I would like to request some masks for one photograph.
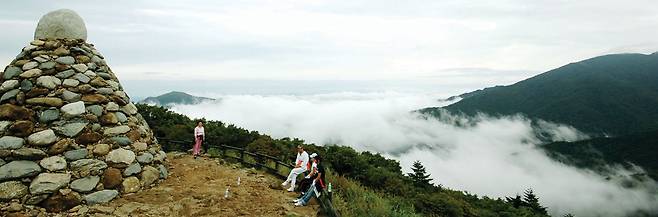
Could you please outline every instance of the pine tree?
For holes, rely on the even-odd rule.
[[[546,207],[541,206],[540,202],[539,204],[539,199],[534,193],[532,189],[527,189],[524,193],[524,197],[523,199],[527,206],[532,209],[536,212],[538,212],[542,214],[547,214]]]
[[[408,173],[408,175],[413,181],[415,186],[421,188],[427,188],[432,187],[432,183],[431,185],[430,181],[434,180],[430,178],[430,174],[427,173],[425,168],[421,163],[420,161],[415,161],[413,164],[412,169],[413,173]]]
[[[511,204],[514,208],[518,208],[526,205],[521,196],[517,194],[516,197],[506,197],[506,201]]]

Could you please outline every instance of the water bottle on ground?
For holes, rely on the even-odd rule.
[[[241,180],[239,176],[237,179],[237,186],[240,186]]]
[[[230,190],[229,192],[230,187],[230,185],[226,190],[224,196],[225,199],[228,199],[230,196]]]

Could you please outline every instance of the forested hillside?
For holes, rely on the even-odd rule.
[[[255,131],[251,131],[217,121],[200,120],[205,122],[208,143],[223,144],[239,147],[244,147],[249,150],[279,157],[290,162],[294,161],[295,145],[304,144],[309,152],[315,152],[323,156],[329,167],[335,192],[334,203],[337,209],[345,216],[493,216],[547,216],[546,208],[541,205],[541,199],[530,190],[524,195],[512,195],[508,198],[493,198],[483,197],[457,190],[448,189],[440,185],[441,180],[431,180],[421,163],[414,164],[413,174],[404,174],[398,161],[385,158],[378,154],[367,152],[358,152],[346,146],[305,144],[303,140],[287,138],[275,139]],[[178,140],[191,140],[194,126],[196,121],[161,107],[138,104],[139,111],[151,127],[157,137]],[[166,150],[186,150],[192,147],[180,147],[169,144],[163,144]],[[524,186],[518,186],[521,191]]]
[[[578,129],[593,135],[620,135],[641,132],[658,129],[658,52],[650,55],[638,54],[620,54],[601,56],[563,66],[509,86],[500,86],[464,94],[462,100],[444,108],[450,111],[472,115],[479,112],[495,115],[510,115],[520,113],[534,119],[539,119],[571,125]],[[425,109],[426,111],[440,108]]]

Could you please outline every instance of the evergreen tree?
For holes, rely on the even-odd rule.
[[[516,197],[506,197],[506,201],[511,204],[514,208],[518,208],[526,205],[521,196],[517,194]]]
[[[413,173],[408,173],[408,175],[412,180],[415,186],[421,188],[428,188],[432,187],[432,183],[431,185],[430,181],[434,180],[430,178],[430,174],[427,173],[425,168],[421,163],[420,161],[415,161],[413,164],[412,169]]]
[[[524,197],[523,199],[527,206],[532,209],[536,212],[543,214],[547,214],[546,207],[541,206],[540,202],[539,204],[539,199],[534,193],[532,189],[527,189],[524,193]]]

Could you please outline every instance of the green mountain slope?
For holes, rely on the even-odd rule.
[[[194,96],[183,92],[173,91],[159,96],[153,97],[149,97],[141,101],[141,103],[150,104],[161,105],[161,106],[165,105],[174,104],[183,104],[187,105],[198,104],[204,101],[209,100],[213,100],[215,99]]]
[[[600,56],[579,62],[569,64],[508,86],[495,87],[464,94],[462,100],[458,102],[445,107],[448,111],[461,112],[471,115],[480,112],[496,115],[508,115],[518,113],[522,113],[532,118],[537,118],[571,125],[586,132],[594,134],[606,134],[619,135],[658,129],[658,52],[650,55],[638,54],[620,54]],[[431,108],[424,111],[432,110],[437,108]]]
[[[596,168],[608,164],[619,164],[628,166],[631,163],[640,166],[654,179],[658,179],[658,161],[655,160],[658,155],[658,130],[649,132],[627,135],[614,138],[599,138],[574,142],[556,142],[543,145],[544,149],[555,158],[572,165],[585,168]]]

